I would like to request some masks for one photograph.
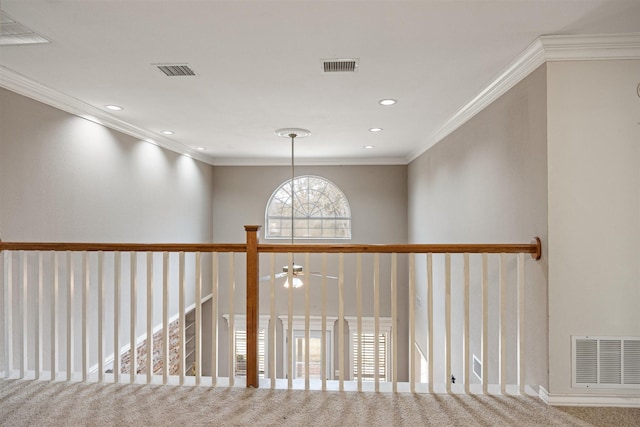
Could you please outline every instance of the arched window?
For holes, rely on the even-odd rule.
[[[307,175],[295,177],[292,192],[290,179],[278,187],[271,196],[267,205],[265,217],[265,238],[291,238],[292,228],[294,238],[307,239],[351,239],[351,213],[349,204],[344,194],[336,185],[322,177]],[[293,228],[292,225],[292,204],[293,206]]]

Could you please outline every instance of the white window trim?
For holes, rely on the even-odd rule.
[[[389,317],[379,317],[379,333],[387,334],[386,347],[386,363],[385,370],[387,374],[386,382],[392,381],[392,370],[391,368],[393,363],[391,349],[393,337],[392,336],[392,319]],[[358,318],[353,316],[345,316],[349,329],[349,359],[353,364],[354,357],[353,338],[358,332],[357,328],[358,322]],[[375,333],[375,317],[362,317],[362,333]],[[353,374],[354,370],[354,366],[350,366],[350,374]],[[353,381],[357,381],[354,375]]]
[[[294,240],[352,240],[352,214],[351,205],[343,190],[330,180],[322,176],[316,175],[310,175],[300,175],[293,177],[294,180],[305,177],[317,178],[327,182],[337,189],[343,197],[349,208],[349,236],[345,237],[311,237],[307,236],[305,237],[293,236]],[[273,236],[269,235],[269,211],[273,198],[279,190],[292,181],[289,178],[288,180],[279,185],[272,193],[269,198],[266,206],[264,218],[264,238],[268,240],[290,240],[292,236]],[[332,219],[330,216],[326,219]]]

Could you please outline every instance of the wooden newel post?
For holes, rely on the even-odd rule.
[[[257,225],[245,225],[246,237],[246,310],[247,368],[246,387],[259,388],[258,349],[259,323],[259,267],[258,244],[258,232],[261,226]]]

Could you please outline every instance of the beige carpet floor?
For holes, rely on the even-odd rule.
[[[270,390],[234,388],[220,388],[176,386],[96,384],[13,380],[0,380],[0,425],[7,426],[229,426],[496,426],[640,426],[640,409],[628,408],[560,408],[547,406],[536,397],[453,395],[413,395],[409,394]]]

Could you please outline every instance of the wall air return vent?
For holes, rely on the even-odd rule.
[[[191,69],[189,65],[185,64],[152,64],[154,65],[167,76],[172,77],[196,76],[196,73]]]
[[[578,388],[640,388],[640,337],[617,337],[595,336],[572,336],[572,351],[573,373],[572,386]]]
[[[353,72],[357,71],[359,60],[357,59],[322,59],[322,67],[323,73],[336,73]]]

